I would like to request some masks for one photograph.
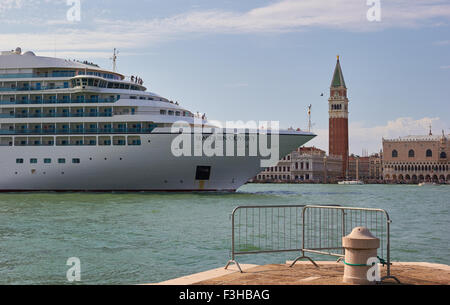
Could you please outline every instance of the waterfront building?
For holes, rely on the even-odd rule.
[[[348,173],[349,179],[354,180],[361,180],[365,181],[369,178],[370,174],[369,172],[370,162],[370,158],[368,157],[364,157],[356,156],[352,154],[349,158],[348,163],[349,161],[349,168]]]
[[[383,167],[382,166],[382,153],[380,152],[381,153],[372,154],[369,158],[369,179],[373,181],[378,181],[378,182],[382,180]]]
[[[450,183],[450,177],[449,165],[450,144],[449,135],[444,134],[435,136],[430,131],[430,135],[408,136],[402,137],[395,139],[383,139],[383,179],[388,182],[399,183],[436,182],[445,183]]]
[[[265,170],[260,173],[253,179],[250,181],[255,181],[255,180],[259,181],[272,182],[288,182],[292,180],[291,173],[291,164],[292,152],[279,161],[276,166],[266,168]]]
[[[337,177],[341,174],[342,160],[341,156],[326,156],[326,152],[320,149],[313,147],[303,147],[292,153],[292,163],[291,168],[293,179],[299,181],[305,181],[317,183],[328,183],[335,182]]]
[[[323,183],[334,183],[341,174],[342,162],[342,156],[326,156],[326,152],[320,149],[313,147],[301,147],[291,153],[281,160],[276,166],[268,168],[259,174],[255,178],[253,181],[268,182],[300,182]]]
[[[341,67],[339,57],[338,55],[336,65],[330,89],[329,108],[329,155],[341,156],[343,161],[342,164],[341,177],[346,177],[348,170],[349,140],[348,137],[348,117],[349,111],[348,107],[349,101],[347,97],[347,89]]]

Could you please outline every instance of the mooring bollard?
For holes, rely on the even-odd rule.
[[[344,275],[343,282],[353,284],[374,284],[374,281],[370,282],[367,275],[369,268],[373,267],[366,264],[369,258],[377,258],[377,250],[380,245],[380,240],[372,235],[370,231],[365,227],[355,227],[349,235],[343,237],[342,242],[343,248],[345,248],[345,260]]]

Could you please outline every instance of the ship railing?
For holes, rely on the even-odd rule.
[[[109,112],[103,113],[98,112],[94,113],[61,113],[53,114],[55,113],[47,114],[41,114],[43,113],[37,114],[0,114],[0,118],[42,118],[63,117],[112,117],[113,113]]]
[[[46,74],[25,73],[7,74],[0,74],[0,79],[22,78],[46,78],[67,77],[73,77],[75,76],[75,72],[52,72],[54,73]]]
[[[149,128],[114,128],[92,129],[37,129],[29,130],[31,129],[11,130],[0,130],[0,135],[50,135],[83,134],[132,134],[134,133],[139,134],[146,133],[150,133],[155,129],[156,125]]]
[[[23,91],[38,91],[51,90],[66,89],[70,88],[67,86],[43,86],[39,87],[16,87],[14,88],[10,87],[4,88],[0,88],[0,91],[3,92],[14,91],[12,92]]]
[[[5,101],[0,101],[0,104],[7,105],[31,105],[35,104],[39,105],[46,104],[73,104],[94,103],[114,103],[118,100],[116,99],[90,99],[78,100],[74,99],[70,100],[69,99],[65,100],[27,100]]]
[[[342,243],[342,238],[350,233],[356,227],[367,227],[373,235],[380,239],[380,247],[377,254],[379,261],[386,266],[386,275],[381,280],[392,278],[398,281],[391,273],[390,234],[391,219],[385,210],[368,208],[346,207],[331,205],[327,206],[313,205],[272,205],[268,206],[241,206],[234,209],[231,215],[231,258],[226,265],[225,270],[232,263],[236,264],[240,272],[242,271],[236,257],[241,255],[271,253],[296,252],[301,254],[292,262],[291,267],[301,259],[307,259],[316,266],[314,259],[306,254],[321,255],[337,258],[337,261],[341,261],[345,255]]]

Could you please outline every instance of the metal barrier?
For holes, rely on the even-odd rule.
[[[297,252],[301,251],[302,225],[302,211],[305,205],[275,205],[273,206],[241,206],[234,209],[231,215],[232,225],[231,258],[225,268],[226,270],[231,263],[235,263],[241,273],[242,271],[239,264],[236,260],[236,255],[283,252]]]
[[[309,259],[316,267],[317,265],[311,257],[305,256],[305,253],[311,253],[338,257],[338,261],[344,257],[344,249],[342,245],[342,238],[350,233],[355,227],[362,226],[367,227],[380,241],[380,247],[377,254],[381,263],[387,266],[387,275],[380,280],[392,278],[399,282],[397,278],[391,275],[390,244],[390,225],[391,221],[387,212],[381,209],[359,208],[335,206],[276,205],[272,206],[243,206],[235,208],[232,214],[232,243],[231,258],[226,265],[225,270],[232,263],[236,264],[240,272],[242,272],[235,255],[282,252],[301,252],[301,255],[294,260],[291,267],[300,259]]]
[[[381,263],[386,266],[387,275],[380,280],[392,278],[399,282],[397,278],[391,275],[390,242],[390,227],[391,221],[388,213],[382,209],[327,206],[304,206],[302,213],[302,255],[295,260],[291,265],[292,266],[300,259],[304,258],[312,260],[310,257],[305,256],[305,252],[333,256],[338,257],[338,261],[344,257],[344,249],[342,245],[342,238],[352,232],[353,228],[361,226],[366,227],[370,230],[373,235],[380,239],[380,247],[377,254]]]

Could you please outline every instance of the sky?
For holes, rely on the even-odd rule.
[[[441,0],[161,0],[80,0],[79,21],[76,12],[78,0],[0,0],[0,50],[10,50],[20,46],[24,51],[31,50],[38,55],[91,61],[112,70],[111,58],[114,47],[120,51],[116,69],[123,74],[141,76],[149,90],[175,101],[193,112],[206,113],[209,119],[223,121],[279,121],[282,128],[292,127],[308,129],[307,105],[312,105],[313,130],[318,136],[310,144],[328,151],[328,105],[329,89],[338,54],[348,89],[350,152],[361,155],[363,150],[373,154],[381,149],[383,138],[428,134],[430,124],[434,134],[450,133],[450,2]]]

